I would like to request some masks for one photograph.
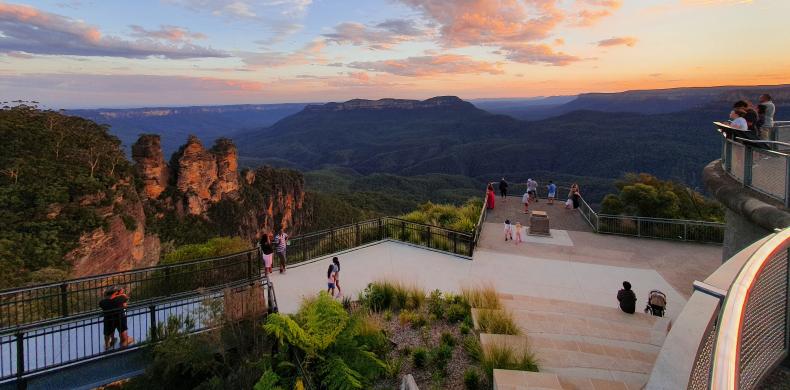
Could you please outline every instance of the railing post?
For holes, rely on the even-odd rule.
[[[744,144],[744,163],[743,182],[744,186],[751,186],[752,180],[752,174],[753,158],[752,147]]]
[[[248,252],[247,255],[247,274],[248,280],[252,280],[254,276],[253,275],[253,271],[252,256],[250,252]]]
[[[689,223],[685,222],[683,224],[684,229],[684,233],[683,235],[684,241],[689,241],[688,234],[688,224]]]
[[[457,250],[458,242],[458,234],[456,233],[452,233],[453,237],[453,253],[458,253],[458,248]],[[473,236],[474,238],[474,234],[473,232]]]
[[[331,253],[336,253],[336,240],[335,229],[331,229],[333,230],[330,230],[330,245]]]
[[[17,389],[23,390],[27,388],[27,384],[24,378],[25,370],[24,338],[24,333],[19,331],[16,335],[16,352],[17,360],[16,385]]]
[[[725,171],[730,172],[731,172],[732,162],[732,144],[729,140],[725,140],[725,154],[726,158],[725,163]]]
[[[66,317],[69,315],[68,308],[68,297],[67,284],[63,282],[60,286],[61,313],[62,317]]]
[[[639,218],[635,218],[637,223],[637,237],[641,237],[641,220]]]
[[[378,218],[378,236],[379,240],[383,240],[384,239],[383,224],[382,225],[383,220],[382,218]]]
[[[355,223],[354,228],[355,226],[355,247],[359,247],[362,244],[361,239],[359,223]]]
[[[426,226],[427,244],[428,247],[430,248],[434,247],[432,245],[432,234],[430,226]]]
[[[149,325],[151,336],[151,341],[154,342],[158,340],[158,334],[157,327],[158,329],[156,318],[156,306],[152,304],[149,307],[149,317],[150,325]]]
[[[407,242],[406,241],[405,226],[405,222],[403,221],[401,221],[401,241]]]
[[[300,242],[301,249],[302,255],[302,261],[306,261],[308,260],[306,244],[306,239],[301,239]]]
[[[790,208],[790,158],[785,158],[786,165],[785,180],[785,186],[784,203],[785,207],[786,207]]]

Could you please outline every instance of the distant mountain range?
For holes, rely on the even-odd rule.
[[[350,169],[363,175],[378,173],[401,175],[446,174],[486,180],[505,175],[516,180],[537,177],[597,178],[607,182],[625,172],[642,171],[700,186],[701,167],[718,156],[720,144],[709,122],[726,118],[733,101],[744,98],[754,100],[762,93],[771,93],[778,106],[778,120],[790,109],[790,85],[773,86],[688,88],[601,93],[522,99],[481,99],[471,103],[455,97],[438,97],[422,101],[398,99],[367,100],[357,99],[339,103],[252,105],[102,110],[73,110],[69,113],[112,125],[111,130],[128,145],[141,133],[161,133],[164,152],[167,156],[192,133],[208,142],[221,136],[233,138],[240,150],[239,164],[251,166],[266,164],[296,168],[305,171],[335,167]]]
[[[298,112],[305,107],[307,103],[294,103],[292,104],[271,104],[171,107],[159,107],[124,109],[85,109],[69,110],[65,113],[92,120],[100,124],[107,124],[111,126],[111,132],[122,140],[125,149],[129,152],[129,147],[136,141],[140,134],[149,133],[160,134],[164,153],[168,156],[174,152],[186,141],[189,134],[197,135],[208,144],[220,137],[226,137],[240,130],[258,128],[271,125],[283,118]]]
[[[526,120],[541,120],[580,110],[588,110],[606,112],[626,112],[646,114],[664,114],[702,108],[714,108],[727,106],[740,99],[746,99],[754,102],[761,93],[769,93],[777,102],[790,102],[790,85],[772,85],[770,86],[733,86],[680,88],[649,90],[637,90],[614,93],[587,93],[576,96],[563,96],[540,99],[530,99],[504,100],[494,99],[475,102],[477,106],[493,113],[503,114]]]

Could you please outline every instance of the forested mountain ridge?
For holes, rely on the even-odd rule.
[[[355,101],[354,106],[341,110],[334,109],[336,102],[321,108],[311,106],[266,128],[237,135],[235,139],[240,146],[240,156],[252,158],[261,163],[292,167],[307,171],[329,166],[350,168],[363,174],[386,173],[401,175],[440,174],[468,176],[483,181],[505,176],[523,182],[529,177],[545,177],[566,175],[615,179],[627,172],[649,172],[660,177],[671,178],[699,187],[702,167],[719,155],[721,143],[709,123],[725,116],[729,107],[691,110],[670,114],[609,113],[594,111],[577,111],[541,121],[525,122],[507,116],[488,113],[458,99],[445,97],[449,104],[408,108],[377,103],[374,110]]]
[[[67,110],[66,114],[79,116],[101,124],[108,124],[113,134],[120,138],[126,151],[142,133],[158,133],[162,138],[162,147],[167,156],[176,151],[190,134],[195,135],[207,142],[213,142],[216,138],[227,137],[240,130],[268,126],[303,109],[306,104],[298,103],[285,103],[283,104],[256,104],[209,106],[132,108],[124,109],[81,109]]]

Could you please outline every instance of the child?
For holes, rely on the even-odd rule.
[[[524,205],[524,213],[527,214],[529,213],[529,209],[530,197],[530,193],[526,191],[522,197],[522,202]]]
[[[517,245],[522,242],[521,234],[522,228],[522,226],[520,222],[517,222],[515,226],[515,237],[516,245]]]
[[[335,264],[330,264],[328,269],[327,272],[327,292],[330,296],[334,297],[335,295],[335,286],[336,281],[335,279],[336,271]]]
[[[552,205],[556,197],[557,186],[552,182],[554,181],[549,181],[549,185],[547,186],[548,194],[548,202],[551,206]]]
[[[513,240],[513,228],[509,220],[505,220],[504,227],[505,241],[509,240],[507,239]]]

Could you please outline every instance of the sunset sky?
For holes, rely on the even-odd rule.
[[[688,86],[773,84],[790,83],[790,34],[786,24],[790,9],[789,0],[496,0],[330,0],[60,0],[17,3],[0,1],[0,100],[35,100],[53,108],[336,101],[358,98],[426,98],[439,95],[457,95],[463,98],[523,97]]]

